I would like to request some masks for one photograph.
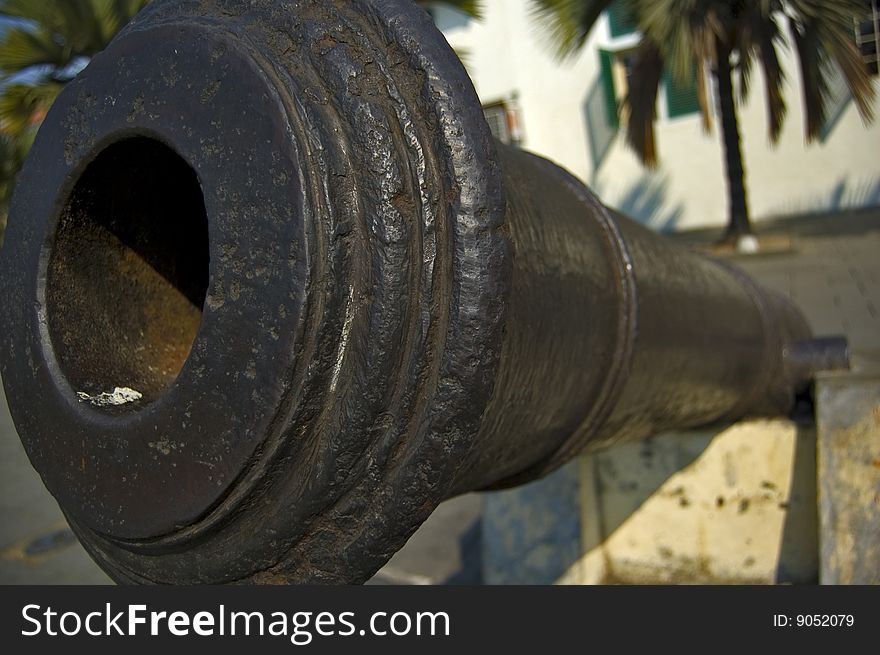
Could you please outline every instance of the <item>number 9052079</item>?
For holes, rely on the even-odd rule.
[[[852,627],[854,624],[854,616],[849,614],[807,614],[805,615],[796,615],[794,618],[794,624],[799,627]]]

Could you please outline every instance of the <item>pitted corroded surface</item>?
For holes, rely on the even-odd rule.
[[[175,2],[156,0],[64,91],[47,117],[18,185],[4,252],[0,366],[12,413],[29,456],[92,556],[120,582],[363,582],[389,558],[442,500],[463,491],[534,480],[583,450],[748,411],[785,411],[796,385],[779,350],[807,333],[799,316],[735,272],[676,248],[607,211],[582,184],[546,160],[493,143],[473,87],[451,49],[423,12],[408,0],[307,1],[241,0]],[[118,389],[133,389],[124,403],[83,402],[114,396]]]
[[[487,128],[461,66],[421,11],[404,2],[157,2],[141,14],[66,92],[48,120],[37,151],[63,147],[64,177],[128,131],[170,144],[199,175],[210,226],[210,278],[200,330],[189,359],[171,389],[148,407],[115,419],[128,445],[139,439],[147,453],[107,463],[83,445],[85,461],[101,466],[102,479],[59,471],[68,464],[41,452],[40,417],[18,417],[31,456],[91,551],[118,579],[163,582],[258,580],[349,581],[365,579],[393,553],[441,500],[456,470],[454,454],[468,444],[491,392],[504,305],[507,262],[499,174]],[[106,447],[101,434],[87,437],[97,450]],[[56,377],[57,394],[70,393]]]

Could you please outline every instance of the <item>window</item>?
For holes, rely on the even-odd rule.
[[[512,108],[505,102],[501,101],[487,105],[483,107],[484,115],[490,128],[491,133],[495,138],[503,143],[511,145],[519,145],[520,138],[516,115]]]
[[[627,0],[615,0],[607,9],[611,36],[616,38],[630,34],[636,31],[637,27],[637,20]]]
[[[617,51],[599,50],[602,86],[604,94],[607,124],[616,129],[626,121],[626,116],[622,114],[624,101],[629,91],[635,61],[636,49]],[[664,71],[662,81],[665,92],[667,114],[668,118],[676,118],[700,112],[700,107],[697,89],[696,70],[692,75],[691,80],[684,84],[679,83],[669,71]]]
[[[880,73],[880,64],[877,63],[880,56],[880,3],[876,0],[866,0],[866,13],[860,20],[855,20],[855,39],[870,74],[876,76]]]
[[[617,113],[616,106],[610,110],[607,101],[607,92],[603,87],[603,77],[599,76],[590,88],[583,108],[587,126],[587,133],[589,142],[591,158],[595,170],[600,167],[612,144],[617,133]],[[613,117],[613,124],[608,118]]]
[[[880,51],[880,3],[876,0],[865,0],[866,8],[865,13],[854,19],[854,35],[856,44],[861,54],[870,75],[878,76],[878,51]],[[830,136],[852,98],[845,78],[837,66],[828,66],[826,118],[819,135],[820,142],[825,142]]]
[[[821,129],[819,136],[820,142],[824,142],[828,139],[844,112],[851,99],[851,95],[844,76],[837,66],[828,67],[827,90],[826,120]]]
[[[621,106],[629,91],[634,62],[635,51],[631,49],[618,51],[599,50],[602,86],[604,94],[606,118],[607,124],[615,129],[619,127],[621,120],[625,121],[625,117],[621,117]]]
[[[693,71],[690,80],[682,85],[668,70],[664,70],[663,81],[665,86],[668,117],[675,118],[701,112],[697,89],[696,70]]]

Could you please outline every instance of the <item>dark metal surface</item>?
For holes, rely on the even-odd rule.
[[[365,580],[387,560],[442,500],[467,490],[515,484],[547,473],[585,449],[742,414],[785,412],[810,371],[787,364],[788,344],[810,337],[801,315],[783,299],[758,288],[741,273],[676,247],[604,208],[580,182],[546,160],[493,143],[475,93],[458,60],[422,11],[406,0],[310,2],[219,0],[215,2],[153,2],[60,96],[41,129],[15,195],[2,263],[2,376],[14,420],[30,458],[92,556],[117,580],[129,582],[355,582]]]

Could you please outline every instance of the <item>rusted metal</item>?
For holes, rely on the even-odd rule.
[[[747,413],[783,413],[811,372],[786,355],[810,330],[789,302],[756,286],[741,272],[686,251],[607,211],[579,181],[544,159],[493,142],[471,83],[452,51],[421,10],[405,0],[295,2],[229,0],[222,2],[153,2],[63,92],[45,120],[19,182],[2,257],[2,375],[12,414],[28,454],[88,551],[116,580],[128,582],[355,582],[365,580],[390,557],[443,499],[469,490],[510,485],[541,476],[586,449]]]

